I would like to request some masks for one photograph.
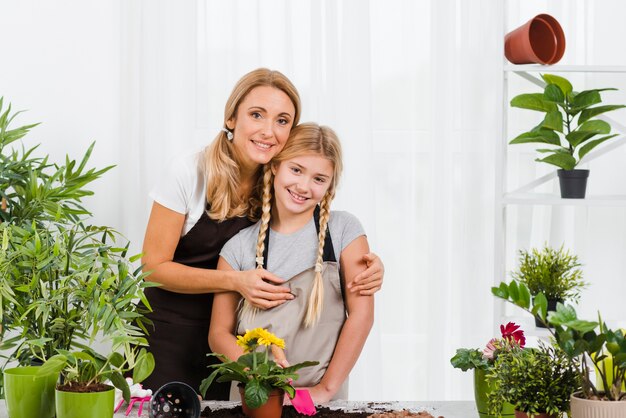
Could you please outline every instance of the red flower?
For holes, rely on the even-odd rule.
[[[523,330],[519,329],[521,327],[510,321],[506,326],[500,324],[501,335],[502,333],[502,338],[510,342],[516,342],[519,346],[523,348],[526,341]]]

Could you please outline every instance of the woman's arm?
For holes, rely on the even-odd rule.
[[[180,238],[186,216],[154,202],[146,230],[144,241],[142,262],[144,266],[144,271],[152,271],[147,279],[161,284],[163,289],[178,293],[192,294],[231,291],[238,292],[247,299],[255,306],[265,309],[275,306],[293,297],[289,292],[288,288],[268,283],[264,280],[279,284],[284,281],[265,270],[258,269],[245,271],[222,271],[191,267],[173,261],[174,253]]]
[[[328,367],[320,383],[309,389],[315,403],[326,403],[332,399],[350,373],[360,354],[373,324],[374,316],[374,297],[363,295],[353,292],[345,292],[345,300],[348,313],[348,317],[343,327],[336,345],[335,350]],[[365,236],[361,236],[349,244],[341,253],[340,264],[346,287],[353,282],[356,276],[367,267],[362,255],[369,251],[367,240]]]
[[[215,295],[213,303],[208,339],[209,345],[213,352],[222,354],[232,360],[238,359],[243,353],[243,349],[236,344],[236,334],[237,306],[240,300],[240,296],[236,293],[232,292],[224,292]],[[220,256],[217,267],[219,271],[233,271],[232,267]]]

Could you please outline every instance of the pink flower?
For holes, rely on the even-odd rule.
[[[518,344],[522,349],[525,345],[526,341],[523,330],[519,329],[521,327],[510,321],[506,326],[500,324],[501,335],[502,333],[502,338],[510,342],[514,342]]]
[[[497,345],[498,339],[494,338],[492,338],[487,344],[487,345],[483,351],[483,356],[485,359],[492,360],[494,359],[494,354],[497,349],[498,349]]]

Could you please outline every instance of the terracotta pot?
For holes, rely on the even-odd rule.
[[[505,35],[505,55],[508,60],[515,64],[526,64],[530,63],[549,64],[555,64],[561,59],[564,53],[566,43],[563,31],[557,20],[551,16],[546,14],[540,14],[531,19],[523,25]]]
[[[271,391],[267,402],[258,408],[249,408],[245,402],[244,387],[240,386],[239,391],[241,398],[243,414],[251,418],[280,418],[282,414],[284,394],[284,391],[279,389],[275,389]]]
[[[539,414],[535,414],[534,413],[533,418],[559,418],[555,415],[550,415],[546,413],[541,413]],[[515,418],[529,418],[531,417],[527,413],[516,410],[515,413]]]
[[[576,396],[578,393],[572,394],[570,400],[571,418],[622,418],[626,417],[626,401],[604,401],[583,399]]]

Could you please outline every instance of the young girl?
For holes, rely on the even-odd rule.
[[[341,148],[337,136],[330,128],[311,123],[305,123],[293,128],[284,149],[264,168],[261,221],[241,231],[226,244],[220,254],[218,269],[246,270],[253,267],[264,268],[281,277],[292,277],[285,284],[296,298],[276,307],[263,311],[253,308],[234,293],[219,293],[215,297],[208,341],[213,351],[221,353],[234,360],[244,353],[236,343],[236,335],[243,335],[247,329],[263,327],[286,341],[286,361],[292,364],[307,360],[318,360],[320,365],[300,370],[296,386],[308,387],[315,403],[326,403],[330,399],[347,399],[347,378],[361,351],[373,323],[374,298],[346,291],[352,280],[367,267],[360,256],[370,250],[360,221],[347,212],[330,212],[330,204],[334,196],[342,168]]]

